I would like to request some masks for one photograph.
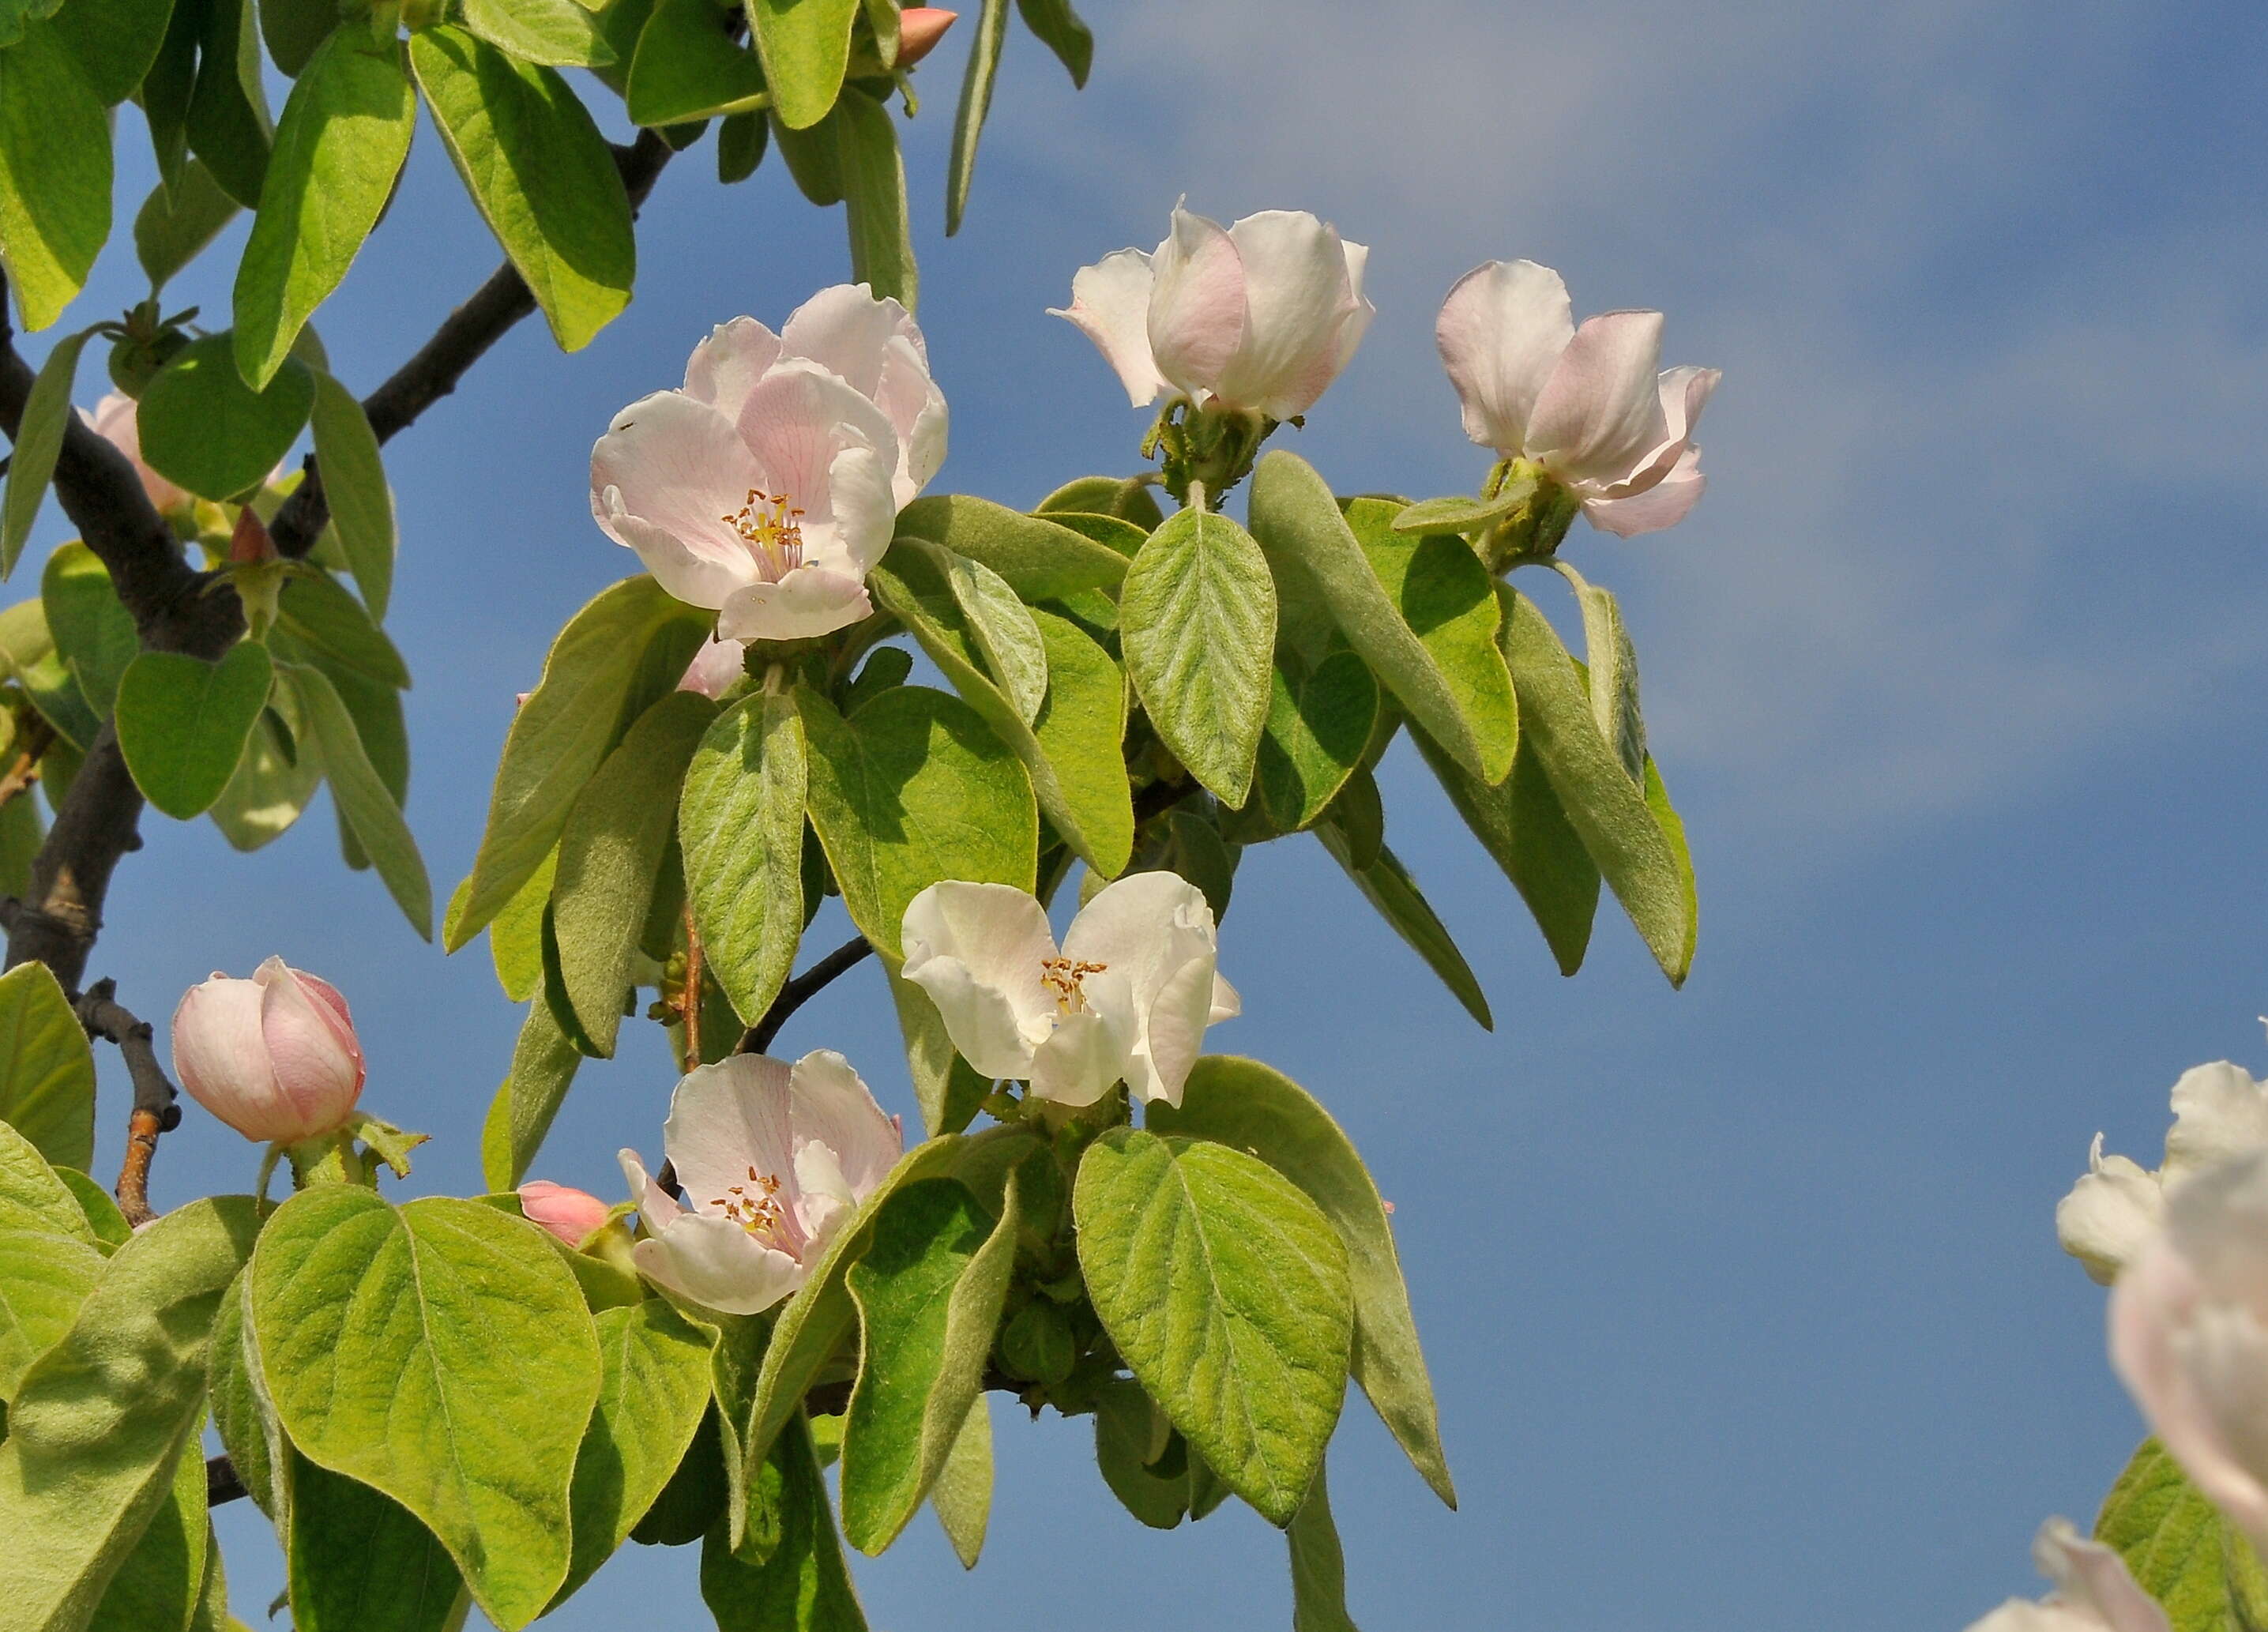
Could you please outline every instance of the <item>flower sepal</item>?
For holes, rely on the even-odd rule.
[[[1263,443],[1283,422],[1255,410],[1227,408],[1215,401],[1196,408],[1184,398],[1176,397],[1165,405],[1142,445],[1143,457],[1160,459],[1160,482],[1177,502],[1187,506],[1193,484],[1201,489],[1209,508],[1248,474]]]
[[[1501,575],[1521,564],[1548,562],[1553,557],[1581,509],[1580,496],[1526,459],[1507,461],[1498,468],[1511,471],[1504,488],[1525,487],[1526,496],[1477,538],[1476,548],[1491,572]]]
[[[409,1151],[429,1140],[428,1135],[404,1129],[374,1116],[358,1114],[340,1128],[302,1141],[271,1143],[262,1159],[254,1194],[264,1201],[273,1171],[279,1162],[289,1162],[295,1191],[326,1184],[351,1184],[375,1190],[380,1168],[391,1171],[396,1178],[407,1178],[412,1169]]]

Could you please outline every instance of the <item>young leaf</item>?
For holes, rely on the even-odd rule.
[[[335,0],[261,0],[258,7],[260,28],[269,55],[279,70],[289,77],[296,77],[339,25],[341,16]],[[188,9],[186,0],[177,0],[177,9]]]
[[[286,1445],[283,1448],[290,1481],[289,1523],[281,1526],[287,1548],[287,1585],[294,1632],[450,1632],[463,1591],[462,1577],[445,1546],[408,1509],[372,1487],[318,1466]]]
[[[1050,515],[1060,513],[1097,514],[1126,521],[1145,534],[1162,522],[1163,517],[1152,489],[1158,479],[1153,472],[1124,478],[1094,476],[1075,479],[1053,491],[1033,508],[1035,514]]]
[[[41,600],[58,654],[88,705],[104,717],[111,714],[121,679],[140,648],[132,618],[121,605],[105,565],[85,544],[74,540],[54,550],[42,571]]]
[[[926,539],[991,569],[1027,604],[1057,599],[1090,588],[1116,591],[1126,575],[1127,557],[1091,542],[1069,526],[1046,516],[1028,516],[979,498],[961,495],[932,495],[914,500],[897,517],[897,536]]]
[[[946,236],[955,235],[961,225],[969,189],[981,133],[988,114],[1006,28],[1008,0],[983,0],[967,65],[954,120],[946,182]]]
[[[1327,820],[1312,829],[1372,906],[1436,974],[1469,1014],[1485,1030],[1493,1030],[1492,1016],[1484,994],[1464,957],[1399,858],[1380,842],[1374,856],[1366,860],[1357,854],[1344,828]]]
[[[990,1415],[987,1395],[980,1391],[969,1408],[931,1492],[931,1504],[959,1561],[966,1570],[973,1570],[979,1561],[987,1534],[994,1480],[994,1465]]]
[[[1121,635],[1127,671],[1159,735],[1200,783],[1230,806],[1241,805],[1248,794],[1257,746],[1270,709],[1270,655],[1275,644],[1277,599],[1267,561],[1253,538],[1226,516],[1189,508],[1170,518],[1149,537],[1128,569],[1120,599]]]
[[[860,0],[746,0],[754,37],[779,119],[791,130],[801,130],[817,124],[836,106],[848,65],[851,27],[859,11]]]
[[[1643,783],[1646,753],[1635,651],[1614,595],[1587,582],[1566,562],[1553,563],[1574,587],[1585,626],[1586,677],[1594,716],[1601,733],[1634,781]]]
[[[1147,1527],[1162,1530],[1174,1529],[1189,1513],[1190,1490],[1187,1466],[1174,1473],[1154,1467],[1163,1455],[1160,1414],[1138,1382],[1114,1378],[1099,1390],[1095,1412],[1094,1443],[1097,1465],[1107,1485],[1130,1513]]]
[[[1334,1226],[1301,1190],[1256,1158],[1223,1145],[1117,1128],[1106,1132],[1082,1158],[1073,1191],[1079,1256],[1097,1315],[1142,1386],[1228,1485],[1278,1527],[1290,1524],[1316,1475],[1342,1404],[1353,1320],[1345,1250]]]
[[[1294,653],[1279,650],[1272,676],[1269,712],[1256,764],[1259,788],[1270,820],[1287,833],[1310,827],[1335,798],[1362,759],[1380,705],[1379,687],[1366,665],[1353,651],[1335,651],[1309,672]]]
[[[759,60],[727,32],[725,14],[711,0],[659,0],[638,37],[625,83],[625,110],[633,123],[649,127],[666,126],[761,104],[766,87]]]
[[[469,886],[446,928],[444,947],[452,952],[463,945],[499,912],[555,848],[575,797],[627,729],[652,703],[675,687],[695,651],[708,633],[708,614],[673,599],[650,577],[641,574],[603,590],[569,621],[548,653],[541,680],[515,715],[506,739]]]
[[[901,1187],[874,1218],[871,1243],[845,1278],[859,1312],[862,1359],[848,1411],[843,1448],[841,1478],[844,1534],[859,1551],[877,1556],[897,1537],[934,1484],[978,1395],[1015,1255],[1019,1216],[1012,1176],[998,1221],[990,1218],[967,1186],[947,1178]]]
[[[315,453],[321,469],[324,492],[342,553],[372,620],[383,622],[389,602],[397,544],[395,517],[378,442],[361,404],[339,381],[326,371],[316,376],[312,425]]]
[[[253,391],[238,372],[231,334],[224,333],[195,339],[152,379],[139,403],[137,419],[143,458],[151,467],[194,494],[217,500],[232,499],[259,487],[289,450],[310,418],[314,395],[313,372],[295,358],[284,357],[263,390]]]
[[[570,1484],[582,1433],[600,1391],[601,1364],[592,1321],[571,1274],[534,1227],[477,1202],[436,1196],[396,1207],[354,1186],[303,1190],[269,1218],[251,1267],[251,1334],[278,1415],[293,1445],[317,1464],[374,1487],[408,1508],[449,1548],[478,1604],[502,1628],[519,1628],[543,1611],[570,1565]]]
[[[1672,805],[1655,761],[1649,754],[1645,761],[1644,792],[1648,807],[1661,828],[1678,872],[1685,909],[1687,945],[1697,946],[1698,908],[1697,882],[1683,820]]]
[[[97,1250],[107,1257],[131,1238],[134,1232],[112,1195],[82,1170],[57,1164],[54,1169],[56,1177],[63,1181],[82,1209],[93,1235]]]
[[[1029,891],[1036,878],[1038,811],[1026,771],[966,702],[932,688],[907,686],[887,691],[846,720],[807,688],[795,694],[808,747],[808,810],[854,924],[887,956],[897,956],[904,908],[921,890],[942,879],[1003,883]]]
[[[458,171],[498,241],[532,291],[563,350],[578,350],[628,305],[635,270],[636,252],[630,204],[609,148],[585,107],[556,70],[519,62],[460,27],[442,26],[418,30],[409,38],[410,65]]]
[[[1505,701],[1484,671],[1453,680],[1386,585],[1322,477],[1297,456],[1280,449],[1264,455],[1255,468],[1250,499],[1250,524],[1284,597],[1285,629],[1325,638],[1333,626],[1340,629],[1410,717],[1434,736],[1459,763],[1491,787],[1508,773],[1516,743],[1503,722],[1514,717],[1507,706],[1487,720],[1468,718],[1465,702],[1491,695]],[[1456,637],[1463,635],[1461,619],[1478,618],[1460,604],[1449,615]],[[1472,569],[1487,577],[1475,557]],[[1314,657],[1300,640],[1303,656]]]
[[[280,627],[311,648],[310,655],[334,674],[350,672],[387,689],[408,689],[411,678],[398,649],[373,621],[372,614],[328,574],[297,574],[287,581],[279,600]]]
[[[1454,1494],[1440,1437],[1437,1411],[1385,1207],[1351,1141],[1320,1103],[1292,1080],[1259,1062],[1214,1055],[1199,1059],[1189,1077],[1181,1105],[1152,1104],[1146,1122],[1154,1132],[1209,1139],[1255,1155],[1300,1187],[1329,1218],[1345,1246],[1355,1312],[1351,1371],[1419,1472],[1445,1504],[1455,1508]]]
[[[2117,1550],[2142,1589],[2164,1607],[2173,1625],[2183,1632],[2235,1632],[2223,1547],[2235,1533],[2217,1508],[2192,1484],[2155,1437],[2144,1440],[2104,1499],[2094,1528],[2095,1538]]]
[[[146,1528],[110,1579],[92,1616],[85,1622],[86,1632],[149,1632],[150,1628],[186,1628],[196,1606],[205,1570],[210,1526],[206,1515],[205,1470],[198,1440],[194,1435],[177,1454],[170,1470],[167,1497],[158,1504]]]
[[[483,1181],[497,1192],[514,1188],[526,1176],[584,1057],[562,1033],[548,1005],[540,1000],[531,1005],[518,1038],[507,1076],[496,1095],[482,1131],[481,1156]]]
[[[241,1482],[254,1503],[273,1521],[288,1523],[291,1492],[276,1471],[285,1466],[288,1450],[247,1342],[246,1320],[247,1278],[239,1272],[222,1298],[215,1317],[210,1343],[209,1371],[213,1424]]]
[[[104,1255],[95,1247],[74,1237],[0,1224],[0,1407],[13,1401],[22,1377],[31,1363],[68,1331],[104,1266]]]
[[[44,360],[25,402],[8,467],[4,496],[0,497],[0,579],[11,575],[26,545],[51,479],[73,411],[70,400],[79,356],[93,331],[89,329],[59,338]]]
[[[63,742],[83,754],[100,729],[101,722],[90,708],[56,646],[42,599],[33,599],[0,611],[0,661]],[[43,785],[55,775],[55,768],[42,762]]]
[[[807,769],[803,729],[793,699],[777,695],[756,695],[742,699],[709,727],[684,778],[678,820],[687,895],[709,967],[745,1026],[761,1020],[791,973],[805,921],[802,871]]]
[[[778,1537],[759,1563],[735,1551],[726,1524],[720,1520],[703,1540],[700,1570],[701,1593],[719,1627],[740,1632],[866,1632],[866,1624],[843,1559],[808,1427],[798,1414],[760,1467],[761,1499],[777,1515]]]
[[[895,125],[886,106],[857,90],[845,90],[835,114],[839,173],[845,204],[853,281],[866,283],[878,298],[895,298],[910,312],[917,305],[918,274],[911,238],[903,164]],[[804,0],[799,10],[816,11],[821,0]]]
[[[730,185],[747,180],[760,166],[769,143],[769,123],[761,113],[743,113],[727,115],[719,125],[718,142],[718,173],[720,183]]]
[[[1509,482],[1495,496],[1451,496],[1423,501],[1399,508],[1390,525],[1394,533],[1407,535],[1466,533],[1485,526],[1527,504],[1535,493],[1535,482],[1533,479]]]
[[[82,288],[111,228],[113,173],[110,129],[106,107],[53,23],[32,22],[17,42],[0,53],[0,254],[26,329],[37,331],[51,325]]]
[[[280,687],[271,694],[270,707],[254,725],[232,777],[208,813],[232,848],[247,852],[261,849],[294,824],[312,798],[323,773],[320,756],[312,740],[295,739],[283,721],[284,710],[297,709]]]
[[[217,664],[178,653],[146,650],[135,658],[120,681],[115,713],[116,733],[136,784],[160,812],[177,820],[191,820],[212,805],[229,782],[270,693],[273,672],[267,649],[256,642],[245,641],[230,649]]]
[[[1050,48],[1070,74],[1075,87],[1083,89],[1091,67],[1094,46],[1092,33],[1077,14],[1068,0],[1018,0],[1019,11],[1027,27]]]
[[[241,207],[222,189],[202,159],[188,159],[172,187],[162,182],[153,189],[136,214],[133,228],[137,257],[154,290],[158,290],[207,247],[232,220]]]
[[[1326,1473],[1319,1467],[1314,1484],[1286,1532],[1294,1596],[1293,1632],[1359,1632],[1345,1606],[1344,1557],[1329,1503]]]
[[[299,713],[324,764],[342,820],[368,854],[389,893],[423,939],[431,939],[431,890],[426,870],[395,798],[374,768],[355,723],[329,678],[313,666],[286,666],[278,674],[294,694]]]
[[[772,142],[777,145],[799,191],[814,205],[822,209],[842,202],[845,195],[838,156],[837,120],[833,112],[808,129],[793,129],[783,123],[776,109],[767,114]]]
[[[200,11],[199,58],[186,114],[186,136],[189,150],[202,160],[221,187],[245,209],[258,209],[273,131],[262,82],[262,62],[253,0],[205,0],[202,6],[180,5],[180,11]]]
[[[54,1167],[25,1133],[9,1122],[0,1121],[0,1227],[69,1235],[92,1246],[97,1240],[89,1219]],[[51,1011],[34,1019],[43,1028],[53,1024]]]
[[[551,901],[567,1002],[600,1057],[611,1057],[657,873],[672,833],[687,767],[716,714],[715,702],[696,692],[675,691],[654,704],[629,731],[578,795],[562,833]]]
[[[309,61],[286,101],[276,135],[258,210],[238,268],[233,296],[235,361],[246,384],[255,391],[264,388],[287,357],[306,320],[339,284],[383,210],[409,149],[416,105],[394,40],[376,43],[365,31],[342,27],[332,33]]]
[[[617,60],[591,11],[575,0],[463,0],[461,18],[467,30],[525,62],[554,67],[600,67]]]

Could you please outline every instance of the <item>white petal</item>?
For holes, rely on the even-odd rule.
[[[1202,1050],[1204,1032],[1211,1021],[1215,974],[1213,957],[1209,953],[1189,960],[1168,976],[1144,1014],[1141,1035],[1129,1062],[1127,1079],[1130,1089],[1143,1100],[1159,1100],[1179,1106],[1186,1079]]]
[[[696,652],[677,687],[717,700],[745,676],[745,643],[736,639],[711,637]]]
[[[1216,1024],[1239,1017],[1241,1012],[1241,996],[1224,978],[1215,974],[1209,1018],[1210,1023]]]
[[[1531,261],[1489,261],[1464,276],[1451,290],[1436,320],[1436,346],[1462,402],[1465,429],[1471,441],[1510,457],[1524,453],[1534,407],[1574,332],[1569,295],[1558,274]]]
[[[1699,448],[1689,444],[1667,475],[1636,496],[1618,498],[1583,496],[1581,509],[1596,528],[1625,539],[1664,529],[1683,519],[1706,490],[1706,477],[1699,471]]]
[[[2245,1070],[2226,1061],[2190,1069],[2177,1081],[2169,1096],[2176,1120],[2166,1138],[2165,1180],[2169,1184],[2213,1164],[2268,1148],[2268,1084],[2257,1084]]]
[[[1211,951],[1214,938],[1211,909],[1198,887],[1168,871],[1132,873],[1105,886],[1081,909],[1064,936],[1064,955],[1077,961],[1105,964],[1128,979],[1138,1008],[1147,1008],[1167,980],[1192,955]]]
[[[1663,371],[1657,379],[1663,424],[1662,440],[1628,475],[1608,482],[1593,484],[1594,496],[1613,501],[1646,492],[1675,471],[1697,478],[1697,452],[1690,441],[1692,430],[1721,378],[1721,371],[1687,366]]]
[[[633,1261],[643,1274],[692,1300],[723,1312],[745,1315],[762,1312],[784,1299],[802,1283],[807,1271],[796,1258],[762,1244],[738,1225],[719,1217],[687,1215],[633,1248]]]
[[[782,354],[782,338],[754,318],[740,316],[715,327],[711,335],[697,345],[687,363],[684,393],[716,408],[727,417],[736,421],[749,393]]]
[[[887,551],[893,540],[898,504],[895,468],[884,451],[855,445],[836,452],[829,467],[826,504],[806,527],[805,561],[862,579]]]
[[[901,458],[895,479],[896,504],[901,508],[911,501],[937,473],[946,455],[949,417],[945,395],[931,378],[917,347],[901,336],[889,342],[873,398],[898,434]]]
[[[2048,1519],[2035,1540],[2033,1554],[2037,1567],[2056,1584],[2056,1599],[2073,1608],[2085,1610],[2114,1632],[2169,1632],[2167,1614],[2136,1582],[2120,1555],[2108,1545],[2080,1536],[2067,1518]]]
[[[817,362],[870,400],[875,397],[887,349],[892,340],[908,336],[920,348],[921,333],[903,306],[894,298],[878,298],[864,284],[838,284],[818,291],[790,315],[782,334],[785,354]]]
[[[731,592],[755,577],[754,557],[726,518],[739,511],[749,487],[762,486],[765,477],[732,422],[715,409],[680,393],[656,393],[623,410],[593,448],[591,470],[593,517],[612,538],[637,552],[647,568],[672,595],[691,605],[718,607]]]
[[[785,357],[749,393],[737,425],[760,473],[755,483],[770,495],[786,497],[814,521],[823,523],[833,515],[830,474],[836,455],[847,447],[862,446],[884,455],[884,469],[894,470],[897,460],[896,433],[876,404],[818,364]]]
[[[792,1206],[796,1225],[804,1240],[798,1255],[806,1265],[814,1264],[836,1234],[856,1214],[858,1200],[843,1173],[835,1151],[822,1142],[801,1145],[797,1153]]]
[[[754,583],[734,592],[725,602],[718,617],[718,633],[735,641],[799,639],[820,636],[862,620],[872,612],[871,601],[861,581],[820,567],[805,566],[792,570],[777,583]]]
[[[1967,1632],[2105,1632],[2102,1623],[2088,1614],[2059,1604],[2013,1598],[1984,1617],[1972,1623]]]
[[[2091,1277],[2102,1285],[2110,1283],[2123,1267],[2135,1258],[2155,1234],[2163,1218],[2163,1195],[2157,1177],[2124,1157],[2102,1158],[2102,1135],[2096,1135],[2090,1154],[2090,1169],[2057,1206],[2055,1218],[2058,1235],[2064,1250],[2080,1260]]]
[[[902,1155],[902,1138],[898,1126],[879,1106],[866,1085],[842,1054],[819,1049],[805,1055],[792,1067],[789,1087],[791,1136],[799,1153],[806,1143],[816,1142],[831,1150],[851,1201],[860,1201],[871,1193]]]
[[[1100,1099],[1126,1071],[1130,1038],[1122,1013],[1110,1011],[1117,1005],[1101,1005],[1063,1017],[1051,1034],[1035,1049],[1031,1073],[1031,1091],[1035,1097],[1069,1106],[1085,1106]],[[1090,977],[1090,991],[1096,982]]]
[[[1658,376],[1662,316],[1656,311],[1623,311],[1590,317],[1575,332],[1537,399],[1528,424],[1528,453],[1567,482],[1619,482],[1630,476],[1664,440],[1666,428]]]
[[[664,1128],[664,1145],[689,1204],[696,1209],[724,1202],[735,1186],[749,1187],[751,1169],[760,1178],[784,1180],[793,1171],[790,1106],[791,1069],[785,1062],[763,1055],[735,1055],[688,1073],[676,1086]]]
[[[173,1016],[171,1032],[175,1072],[182,1086],[207,1112],[247,1137],[260,1142],[298,1136],[297,1115],[276,1082],[261,1026],[262,989],[254,981],[216,975],[186,992]]]
[[[1161,378],[1197,402],[1203,403],[1219,386],[1223,372],[1241,341],[1248,316],[1244,275],[1236,244],[1219,224],[1176,207],[1170,235],[1152,258],[1152,284],[1147,316],[1147,332],[1157,370]]]
[[[637,1207],[649,1231],[659,1231],[685,1211],[651,1176],[636,1151],[627,1147],[618,1150],[618,1160],[627,1183],[632,1204]]]
[[[1255,408],[1279,421],[1304,414],[1329,386],[1352,347],[1343,347],[1343,334],[1364,306],[1351,287],[1350,258],[1335,229],[1308,213],[1279,210],[1257,213],[1237,221],[1228,231],[1242,267],[1246,316],[1242,334],[1214,389],[1226,404]]]
[[[1152,353],[1148,326],[1152,284],[1151,257],[1130,247],[1105,255],[1100,262],[1081,268],[1073,277],[1071,305],[1066,309],[1049,309],[1049,314],[1065,318],[1089,337],[1118,375],[1134,407],[1149,405],[1167,386]]]
[[[1001,885],[946,881],[926,887],[908,906],[902,930],[905,977],[924,988],[936,1004],[956,1049],[979,1073],[999,1079],[1028,1077],[1034,1047],[1049,1034],[1055,1015],[1055,1003],[1041,980],[1042,962],[1057,953],[1044,911],[1030,893]]]

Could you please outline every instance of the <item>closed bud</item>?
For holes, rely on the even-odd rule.
[[[929,7],[909,7],[900,13],[900,45],[895,64],[900,68],[909,68],[922,60],[934,48],[957,18],[958,13],[950,10]]]
[[[334,1132],[352,1119],[366,1070],[347,1003],[331,985],[271,956],[247,980],[216,974],[187,992],[173,1016],[173,1057],[181,1084],[204,1110],[253,1141],[298,1143]]]
[[[571,1247],[577,1247],[609,1221],[609,1206],[590,1193],[540,1179],[525,1183],[517,1190],[524,1216]]]

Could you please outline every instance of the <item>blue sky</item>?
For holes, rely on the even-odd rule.
[[[1247,1015],[1214,1040],[1290,1070],[1347,1121],[1391,1198],[1464,1511],[1442,1511],[1357,1401],[1331,1464],[1357,1619],[1381,1628],[1955,1629],[2031,1580],[2025,1542],[2048,1512],[2088,1518],[2140,1431],[2102,1360],[2100,1294],[2055,1247],[2050,1215],[2095,1133],[2154,1163],[2173,1077],[2200,1059],[2267,1062],[2268,952],[2257,930],[2268,586],[2260,570],[2266,171],[2255,75],[2268,20],[2247,7],[1773,4],[1406,2],[1167,0],[1095,11],[1097,75],[1084,95],[1015,33],[962,235],[939,239],[942,156],[964,40],[939,52],[910,141],[932,355],[955,414],[942,488],[1027,504],[1068,475],[1130,468],[1143,423],[1080,336],[1046,315],[1082,261],[1158,238],[1177,194],[1212,215],[1307,207],[1370,246],[1376,326],[1295,445],[1345,490],[1455,491],[1481,475],[1429,343],[1440,295],[1475,261],[1524,254],[1562,268],[1581,311],[1650,305],[1668,312],[1668,357],[1726,370],[1702,435],[1712,489],[1684,526],[1628,544],[1578,527],[1569,555],[1628,604],[1656,749],[1689,819],[1703,890],[1703,940],[1689,988],[1670,993],[1624,923],[1604,915],[1589,967],[1561,981],[1513,897],[1406,752],[1387,764],[1390,834],[1464,945],[1500,1017],[1481,1034],[1304,840],[1250,855],[1223,937]],[[838,217],[804,206],[775,161],[742,188],[718,188],[706,147],[666,173],[646,217],[637,304],[578,357],[525,325],[390,452],[405,532],[394,629],[416,673],[412,819],[444,892],[468,865],[511,703],[566,614],[633,563],[588,522],[586,449],[616,407],[677,378],[692,340],[740,311],[773,320],[846,269]],[[371,1108],[435,1134],[410,1188],[476,1189],[476,1130],[517,1026],[477,948],[446,961],[409,933],[372,878],[342,872],[326,812],[254,858],[158,818],[121,871],[95,967],[149,1014],[202,974],[280,952],[349,993],[372,1055]],[[1248,1512],[1160,1536],[1123,1515],[1094,1474],[1083,1426],[1020,1421],[1003,1402],[992,1543],[967,1579],[926,1519],[858,1577],[877,1628],[1285,1625],[1281,1544]],[[484,275],[496,255],[425,129],[400,204],[320,322],[336,368],[367,389]],[[657,1147],[670,1074],[644,1038],[582,1077],[539,1171],[612,1194],[616,1146]],[[631,1549],[556,1619],[569,1628],[699,1618],[691,1554]],[[894,1103],[907,1097],[880,987],[854,976],[794,1021],[782,1048],[842,1048]],[[254,1153],[194,1114],[158,1158],[160,1202],[247,1182]],[[240,1505],[223,1518],[238,1612],[256,1626],[280,1577],[261,1524]],[[85,302],[89,318],[139,293],[122,252]],[[175,289],[225,312],[225,256]],[[107,1056],[106,1162],[124,1086]]]

